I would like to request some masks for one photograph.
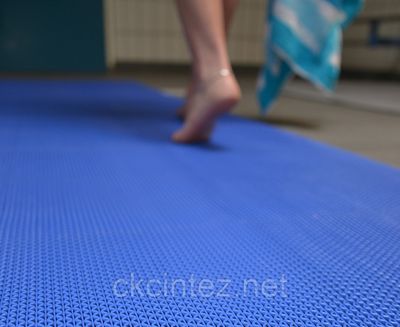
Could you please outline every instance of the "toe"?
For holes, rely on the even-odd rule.
[[[209,138],[209,135],[204,133],[203,131],[192,128],[189,128],[189,126],[185,126],[180,129],[174,133],[173,132],[172,139],[173,141],[179,143],[198,143],[207,142]]]
[[[177,131],[172,134],[171,138],[174,142],[181,143],[185,143],[186,138],[184,133],[183,133],[182,129],[181,129]]]

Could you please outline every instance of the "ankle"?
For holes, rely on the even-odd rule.
[[[220,62],[216,62],[201,64],[196,65],[193,70],[194,76],[195,76],[197,81],[200,82],[204,82],[211,78],[217,74],[222,70],[227,70],[232,71],[231,64],[230,66],[229,62],[222,61]]]

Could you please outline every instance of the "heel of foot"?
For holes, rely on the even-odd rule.
[[[173,135],[172,139],[176,142],[183,143],[190,143],[203,142],[208,140],[215,122],[221,115],[231,111],[240,100],[241,94],[239,86],[234,76],[230,75],[213,82],[213,85],[200,91],[195,95],[194,99],[185,119],[185,123],[183,127]]]

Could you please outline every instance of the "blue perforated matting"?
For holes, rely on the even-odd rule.
[[[179,124],[173,113],[181,101],[144,86],[127,82],[88,82],[0,81],[0,326],[269,326],[400,326],[400,171],[262,124],[228,116],[221,121],[212,144],[199,146],[183,146],[170,143],[167,137]]]

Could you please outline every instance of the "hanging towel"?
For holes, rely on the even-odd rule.
[[[267,58],[258,80],[257,94],[262,112],[266,112],[279,95],[286,81],[295,73],[310,81],[319,88],[326,91],[333,91],[340,71],[342,36],[342,31],[353,19],[362,8],[363,0],[270,0],[268,6],[266,39],[265,48]]]

